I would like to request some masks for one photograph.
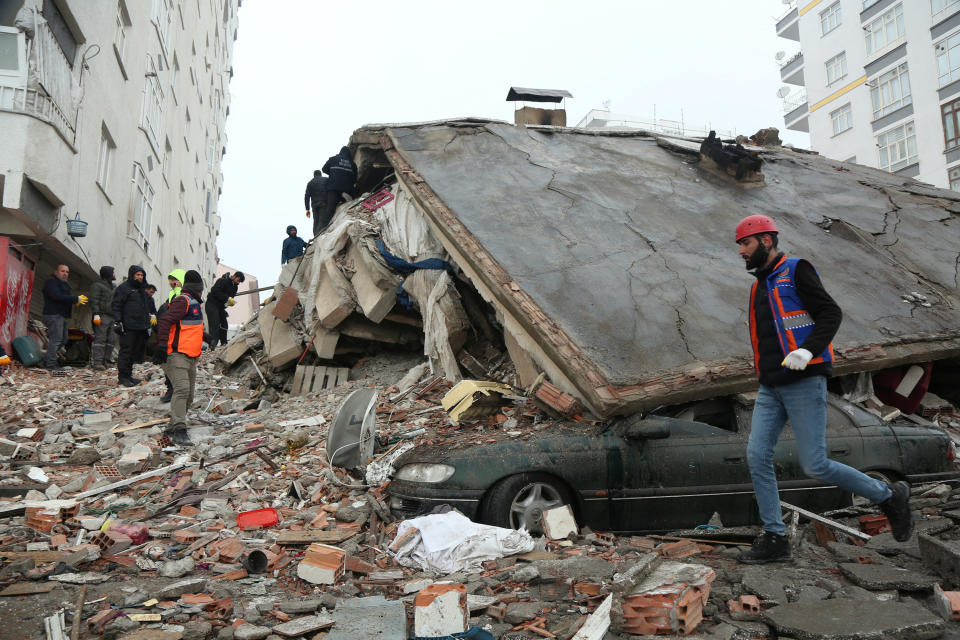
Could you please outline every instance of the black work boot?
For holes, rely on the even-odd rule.
[[[118,378],[118,384],[127,387],[134,387],[138,385],[140,381],[134,381],[134,379],[127,377]]]
[[[772,562],[794,562],[789,540],[786,536],[775,534],[764,530],[763,533],[754,540],[750,549],[739,553],[738,562],[749,564],[760,564]]]
[[[163,403],[167,403],[171,402],[172,397],[173,393],[172,389],[168,389],[162,397],[161,396],[160,402]]]
[[[913,517],[910,509],[909,500],[911,490],[909,484],[903,480],[888,484],[892,492],[891,497],[878,505],[883,514],[888,518],[894,539],[901,542],[909,539],[913,530]]]
[[[187,445],[191,444],[187,431],[184,427],[175,429],[169,434],[172,442],[178,445]]]

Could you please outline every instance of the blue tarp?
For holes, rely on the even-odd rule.
[[[437,257],[415,262],[409,262],[390,253],[382,241],[377,238],[376,243],[378,249],[388,266],[402,275],[407,276],[420,269],[431,269],[438,270],[442,269],[452,276],[454,275],[453,266],[448,262]],[[413,308],[413,304],[402,283],[398,287],[396,292],[398,303],[408,310]]]

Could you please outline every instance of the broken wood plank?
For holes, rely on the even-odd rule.
[[[317,393],[323,390],[326,374],[327,367],[316,367],[315,375],[311,389],[311,392]]]
[[[282,531],[276,542],[280,545],[293,545],[308,544],[316,542],[328,544],[336,544],[344,541],[356,535],[357,531],[341,530],[304,530],[294,531],[288,530]]]
[[[79,640],[83,615],[83,604],[84,604],[87,592],[87,586],[85,583],[81,588],[75,607],[71,635],[71,640]]]
[[[178,470],[186,466],[186,462],[184,460],[137,475],[130,478],[71,496],[72,499],[76,500],[108,492],[118,488],[133,484],[141,480],[151,478]],[[167,423],[167,420],[162,421]]]
[[[792,505],[781,500],[780,503],[783,508],[793,511],[813,521],[819,522],[844,533],[850,536],[864,540],[870,540],[872,536],[847,526],[796,506]]]
[[[95,433],[95,434],[75,436],[76,440],[91,438],[98,438],[105,433],[109,433],[116,434],[165,423],[169,422],[169,418],[161,418],[131,425],[127,425],[122,427],[115,427],[107,431]]]
[[[302,395],[301,391],[306,367],[302,365],[298,365],[296,368],[291,388],[291,395],[296,396]]]
[[[336,386],[346,383],[349,379],[349,369],[345,367],[337,368]]]
[[[605,635],[611,623],[612,594],[609,594],[593,613],[588,618],[573,637],[572,640],[601,640]]]
[[[58,586],[58,583],[44,582],[19,582],[8,586],[0,592],[0,597],[16,596],[47,593]]]

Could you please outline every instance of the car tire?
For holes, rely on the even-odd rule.
[[[863,473],[873,479],[878,480],[887,484],[891,484],[901,479],[899,475],[892,471],[880,470],[870,470]],[[873,502],[866,498],[855,494],[851,494],[851,505],[858,507],[868,507],[873,506]]]
[[[507,477],[493,486],[484,500],[481,512],[481,518],[485,523],[500,527],[516,529],[524,528],[532,534],[538,535],[543,533],[540,517],[543,511],[563,505],[574,505],[573,496],[564,483],[556,478],[546,474],[536,473],[524,473]]]

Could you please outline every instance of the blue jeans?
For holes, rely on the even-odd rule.
[[[67,325],[67,318],[60,315],[43,315],[42,320],[47,330],[48,338],[48,346],[44,360],[44,366],[49,369],[55,368],[58,364],[57,357],[57,352],[59,348],[66,344],[68,336]]]
[[[824,376],[814,375],[791,384],[772,387],[761,385],[753,411],[752,424],[747,450],[747,457],[763,530],[783,536],[786,530],[783,521],[773,460],[775,446],[787,419],[792,424],[799,460],[805,474],[829,485],[834,485],[877,503],[883,502],[891,496],[891,491],[885,483],[871,478],[855,469],[827,458],[825,437],[826,421],[826,380]]]

